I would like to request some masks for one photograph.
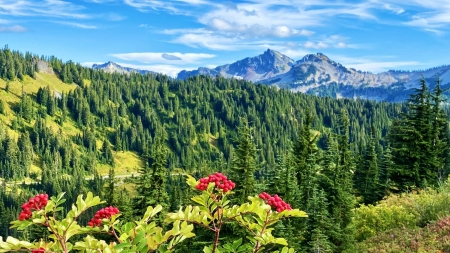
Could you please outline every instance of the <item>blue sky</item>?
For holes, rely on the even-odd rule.
[[[162,72],[173,76],[182,69],[195,69],[201,66],[213,67],[260,54],[268,48],[281,52],[295,60],[300,60],[305,54],[321,52],[345,66],[376,73],[391,69],[404,69],[408,70],[423,69],[450,63],[450,0],[371,0],[363,1],[337,0],[235,0],[231,1],[195,0],[80,0],[74,1],[52,0],[41,1],[25,0],[0,0],[0,46],[8,44],[11,49],[36,53],[40,55],[54,55],[66,61],[71,60],[87,65],[113,61],[125,66]]]

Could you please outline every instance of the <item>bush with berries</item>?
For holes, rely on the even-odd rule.
[[[90,208],[103,204],[99,197],[94,197],[92,193],[88,193],[85,199],[81,194],[70,210],[62,219],[57,219],[61,214],[64,193],[49,199],[46,194],[40,194],[32,198],[22,206],[22,211],[17,220],[12,222],[12,227],[22,230],[30,226],[44,226],[51,232],[50,241],[41,240],[33,243],[9,237],[4,240],[0,237],[0,252],[27,252],[44,253],[80,251],[81,252],[104,252],[108,253],[123,252],[174,252],[183,241],[195,237],[194,230],[200,227],[207,229],[213,233],[214,239],[209,246],[204,246],[204,253],[251,252],[268,252],[272,249],[280,249],[271,252],[289,253],[294,252],[284,238],[277,238],[272,235],[273,227],[278,221],[291,217],[306,217],[306,213],[297,209],[293,209],[276,195],[272,196],[266,193],[248,198],[249,202],[238,205],[231,205],[229,196],[236,185],[224,175],[217,172],[198,181],[191,176],[187,175],[187,184],[191,187],[200,191],[200,195],[195,196],[191,199],[198,205],[191,205],[181,208],[177,213],[169,213],[164,221],[166,230],[156,224],[155,216],[162,211],[162,206],[148,207],[141,220],[126,223],[119,220],[120,210],[112,206],[100,209],[86,225],[77,223],[80,215]],[[220,232],[224,225],[231,223],[241,226],[248,232],[247,242],[242,239],[231,241],[221,237]],[[114,240],[106,242],[95,236],[101,234],[110,234]],[[79,241],[74,241],[73,238],[83,238]]]

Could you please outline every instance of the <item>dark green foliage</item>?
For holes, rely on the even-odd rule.
[[[145,212],[147,206],[159,204],[166,208],[169,206],[168,194],[166,190],[166,182],[168,174],[167,167],[166,169],[168,150],[165,145],[166,135],[164,129],[158,129],[153,145],[151,147],[150,154],[146,162],[145,166],[140,172],[140,176],[137,181],[137,189],[138,195],[136,199],[135,209],[138,215]]]
[[[4,114],[4,116],[6,112],[5,103],[1,98],[0,101],[0,114]]]
[[[333,229],[329,230],[328,233],[331,243],[335,245],[338,252],[350,246],[353,241],[353,234],[348,226],[351,221],[352,214],[351,210],[355,207],[355,198],[353,194],[353,174],[354,168],[353,155],[351,154],[349,140],[349,119],[346,111],[342,111],[337,132],[336,140],[331,136],[328,137],[328,146],[323,169],[322,187],[328,193],[329,211],[333,221]]]
[[[362,155],[362,158],[357,169],[355,173],[354,182],[355,187],[359,194],[363,199],[364,204],[372,204],[381,199],[378,191],[380,187],[380,178],[378,162],[377,148],[378,144],[378,140],[375,133],[375,129],[372,125],[371,130],[371,135],[368,146]],[[383,197],[384,195],[380,196]]]
[[[444,171],[447,155],[448,157],[448,133],[447,118],[441,106],[443,99],[439,79],[437,82],[435,89],[430,92],[424,79],[421,79],[420,86],[407,102],[408,111],[402,114],[401,119],[395,120],[389,134],[389,138],[391,145],[394,165],[390,175],[392,180],[401,192],[409,189],[422,188],[429,186],[436,185],[444,179],[448,173]]]
[[[247,199],[247,197],[256,194],[255,187],[256,182],[255,177],[255,173],[257,170],[257,149],[254,140],[253,128],[249,126],[248,120],[243,119],[243,124],[239,128],[238,132],[237,145],[235,149],[234,149],[232,165],[232,180],[237,184],[235,197],[238,202],[245,202]]]
[[[38,55],[33,55],[27,52],[25,55],[17,51],[12,51],[6,46],[2,49],[0,49],[0,78],[12,81],[16,79],[23,79],[23,76],[28,75],[34,77],[34,74],[37,69],[37,63],[39,59]]]

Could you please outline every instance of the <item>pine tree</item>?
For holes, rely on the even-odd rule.
[[[350,224],[352,216],[352,210],[355,204],[355,200],[353,194],[353,184],[352,177],[354,169],[354,164],[352,155],[350,150],[349,139],[349,120],[347,112],[343,111],[339,119],[339,126],[337,130],[337,142],[329,140],[327,155],[328,157],[325,159],[324,176],[321,181],[324,189],[327,193],[327,198],[329,202],[329,209],[330,217],[333,221],[334,227],[328,231],[329,239],[335,246],[337,251],[340,252],[349,247],[353,241],[353,233],[348,225]]]
[[[115,183],[116,185],[115,171],[114,167],[111,166],[109,169],[107,184],[106,192],[105,194],[108,205],[114,205],[115,203],[114,199],[115,195]]]
[[[0,114],[1,114],[5,115],[6,113],[5,103],[2,98],[1,100],[0,98]]]
[[[308,206],[308,202],[311,200],[313,188],[317,188],[317,180],[318,166],[317,162],[318,156],[318,149],[316,144],[319,134],[313,134],[311,130],[312,118],[310,114],[307,118],[305,123],[301,129],[299,136],[294,143],[292,153],[296,176],[297,174],[297,183],[299,187],[300,195],[299,201],[300,205],[299,207],[303,210]]]
[[[365,204],[372,204],[378,200],[379,200],[378,191],[379,183],[378,158],[377,153],[377,149],[378,141],[375,134],[375,129],[373,125],[371,128],[371,133],[369,142],[369,146],[366,148],[365,153],[361,162],[362,167],[361,165],[358,169],[355,174],[355,186],[357,190],[362,197]]]
[[[448,127],[448,119],[442,107],[442,106],[446,100],[442,95],[443,91],[441,88],[441,80],[438,78],[436,82],[436,85],[432,91],[431,96],[431,100],[432,106],[431,111],[432,119],[430,156],[431,154],[430,160],[431,166],[436,169],[437,177],[440,184],[447,179],[448,171],[445,171],[446,165],[448,162],[449,144],[449,140],[448,136],[449,132]],[[430,181],[432,180],[430,177]]]
[[[20,153],[19,152],[20,162],[20,166],[24,176],[28,176],[29,175],[29,171],[32,163],[34,153],[33,151],[33,147],[31,142],[30,137],[28,132],[25,132],[19,137],[18,142],[18,146]]]
[[[247,201],[247,197],[256,194],[255,187],[256,181],[254,175],[258,168],[257,161],[257,148],[254,142],[253,127],[250,127],[247,119],[244,119],[242,125],[238,129],[238,134],[237,145],[234,151],[232,165],[232,176],[233,180],[236,184],[236,192],[235,199],[242,203]]]
[[[147,160],[144,168],[139,171],[141,175],[138,179],[137,184],[138,197],[136,199],[135,211],[136,210],[138,215],[144,213],[149,205],[154,206],[158,204],[162,205],[165,208],[169,207],[169,197],[166,191],[166,182],[168,174],[166,166],[167,162],[168,150],[165,143],[167,136],[164,129],[158,129],[151,150],[150,158]]]
[[[379,186],[377,190],[378,199],[382,199],[383,197],[388,195],[390,192],[391,187],[393,186],[391,181],[390,178],[391,171],[393,167],[394,164],[390,146],[388,145],[384,151],[383,150],[383,154],[381,162],[379,168],[379,176],[378,183],[379,181]]]
[[[401,192],[409,189],[418,187],[422,188],[432,185],[437,185],[440,180],[445,177],[444,172],[446,158],[448,154],[447,147],[447,138],[448,134],[447,123],[447,119],[441,108],[441,103],[443,102],[442,93],[439,79],[435,88],[430,94],[424,78],[420,82],[420,88],[416,89],[414,94],[411,95],[407,103],[407,112],[401,115],[401,119],[395,120],[389,131],[389,139],[391,146],[394,165],[390,175],[392,180]]]

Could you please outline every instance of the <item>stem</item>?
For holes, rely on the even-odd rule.
[[[263,227],[260,233],[261,236],[264,232],[268,223],[269,214],[271,211],[272,210],[268,210],[267,213],[265,222]],[[257,253],[259,250],[261,246],[260,243],[260,241],[257,241],[257,242],[254,249],[253,253]]]
[[[44,213],[44,217],[46,221],[44,225],[46,225],[56,237],[63,250],[64,253],[68,253],[67,246],[64,239],[55,231],[51,225],[47,216],[45,212]]]
[[[120,239],[116,233],[115,228],[114,230],[114,225],[111,227],[112,233],[120,245],[120,243],[122,243]]]
[[[218,245],[218,241],[220,233],[220,228],[216,230],[215,233],[215,238],[213,248],[212,253],[215,253]]]
[[[221,226],[222,226],[224,222],[223,221],[223,210],[222,206],[218,206],[217,209],[218,213],[219,211],[218,215],[217,228],[214,224],[215,227],[214,229],[215,235],[215,236],[212,253],[215,253],[217,249],[218,245],[219,238],[220,234]]]

